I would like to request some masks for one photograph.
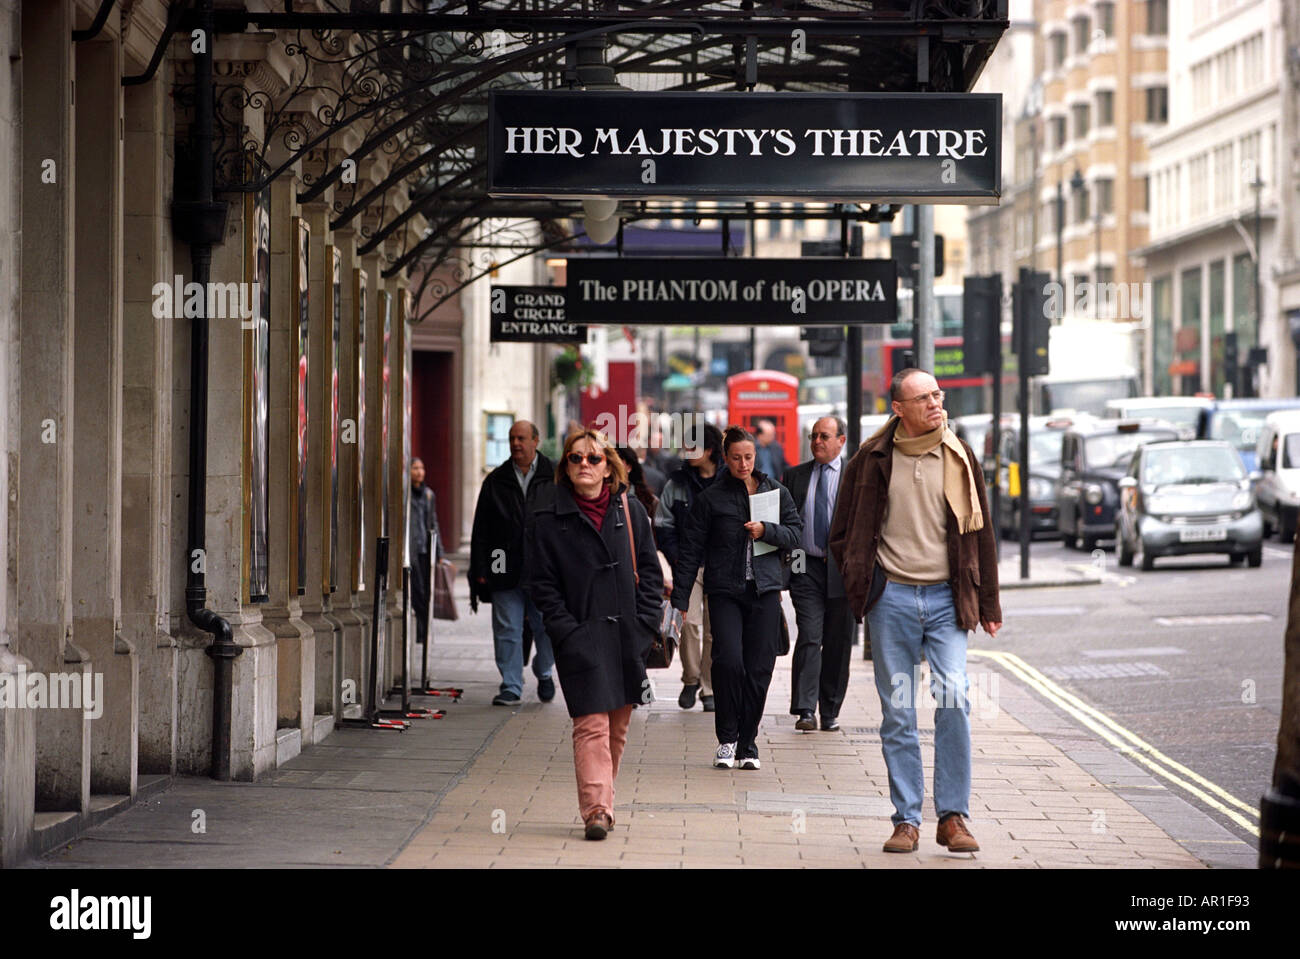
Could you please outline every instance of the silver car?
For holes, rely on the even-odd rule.
[[[1115,532],[1119,565],[1130,566],[1139,552],[1143,570],[1151,570],[1159,556],[1226,552],[1234,564],[1245,559],[1252,568],[1261,566],[1263,525],[1240,454],[1231,444],[1222,441],[1156,442],[1136,449],[1126,475],[1119,480],[1120,500]]]

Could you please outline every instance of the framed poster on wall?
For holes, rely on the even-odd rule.
[[[390,537],[389,523],[390,417],[390,395],[391,373],[390,353],[392,334],[393,298],[388,290],[380,290],[378,302],[382,324],[382,337],[380,363],[381,380],[380,485],[380,510],[381,536]]]
[[[337,247],[326,245],[324,261],[330,276],[330,282],[327,288],[327,319],[331,333],[325,344],[327,353],[325,364],[329,379],[326,398],[329,435],[322,460],[327,481],[323,486],[324,521],[321,528],[327,541],[322,550],[322,594],[336,592],[338,584],[338,542],[339,474],[338,468],[340,347],[342,299],[342,253]]]
[[[291,592],[301,595],[305,593],[307,570],[306,548],[308,435],[309,311],[309,263],[310,229],[305,219],[296,216],[293,220],[293,323],[291,327],[292,353],[294,358],[293,397],[296,420],[295,454],[291,461],[290,489],[291,493],[290,515],[296,517],[296,532],[290,539]]]
[[[252,316],[243,322],[243,518],[242,529],[243,551],[243,603],[255,603],[268,601],[268,532],[269,354],[269,320],[271,297],[270,266],[270,218],[271,196],[269,187],[258,194],[244,194],[244,281],[252,292]]]
[[[353,542],[351,578],[353,592],[365,590],[363,561],[363,545],[366,538],[364,500],[365,496],[364,473],[366,423],[365,367],[366,363],[365,334],[367,316],[368,276],[361,268],[353,268],[353,283],[354,339],[356,363],[352,375],[356,404],[355,427],[355,454],[353,458],[353,527],[355,534]]]

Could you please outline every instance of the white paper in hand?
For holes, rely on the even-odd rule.
[[[780,490],[771,490],[750,496],[749,500],[751,521],[760,522],[767,524],[778,524],[780,517]],[[753,555],[758,556],[774,551],[776,547],[756,539],[753,544]]]

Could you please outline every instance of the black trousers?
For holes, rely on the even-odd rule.
[[[416,643],[426,644],[431,604],[430,580],[431,576],[430,553],[423,553],[412,556],[410,580],[411,604],[414,615],[416,630]]]
[[[791,576],[790,592],[795,609],[798,634],[792,654],[793,671],[790,714],[797,715],[805,711],[819,712],[824,720],[838,715],[846,694],[855,622],[846,597],[827,598],[827,559],[807,555],[805,572]]]
[[[743,593],[709,593],[708,599],[713,637],[712,681],[715,698],[715,730],[719,743],[737,742],[737,756],[756,755],[756,738],[776,660],[780,625],[780,591],[774,590],[759,596],[752,580]]]

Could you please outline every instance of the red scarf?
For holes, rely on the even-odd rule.
[[[573,499],[580,510],[593,524],[597,531],[601,530],[602,523],[610,502],[611,494],[610,485],[602,485],[600,494],[593,499],[587,499],[578,494],[576,490],[573,491]]]

